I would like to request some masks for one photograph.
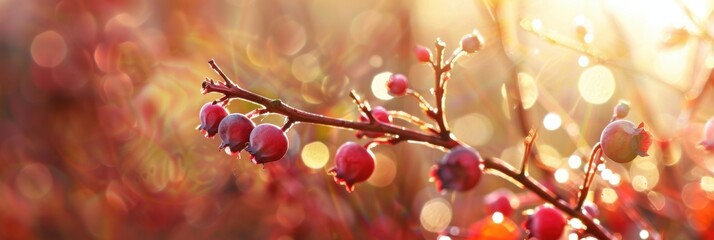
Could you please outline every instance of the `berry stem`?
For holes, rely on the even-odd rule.
[[[423,98],[421,94],[418,93],[418,92],[411,89],[407,89],[407,94],[416,98],[419,103],[419,105],[423,112],[428,116],[432,117],[432,115],[428,113],[430,112],[433,112],[434,110],[432,106]]]
[[[601,144],[597,143],[591,152],[588,163],[583,182],[583,184],[580,188],[579,198],[575,209],[580,210],[585,202],[591,183],[594,178],[597,166],[599,164],[599,160],[601,156],[602,152]]]
[[[417,126],[421,129],[438,135],[439,134],[438,130],[435,129],[433,125],[429,124],[415,116],[403,111],[389,111],[389,115],[395,118],[401,119],[406,121]]]
[[[209,62],[209,64],[213,70],[219,74],[223,79],[225,81],[225,85],[229,87],[237,86],[236,84],[231,81],[217,65],[216,65],[214,60],[212,58]]]
[[[528,162],[531,157],[531,151],[534,145],[535,141],[537,137],[537,130],[533,129],[532,129],[524,140],[524,143],[525,149],[520,171],[520,175],[522,175],[527,176],[528,172],[527,171]]]
[[[280,114],[297,123],[308,123],[329,126],[337,128],[367,131],[387,133],[399,137],[388,139],[378,140],[384,143],[395,144],[404,141],[429,144],[437,148],[444,150],[466,145],[448,133],[444,138],[444,131],[439,132],[443,135],[433,135],[404,128],[400,126],[374,121],[370,123],[345,120],[325,116],[294,108],[278,100],[271,99],[236,86],[231,86],[216,84],[210,81],[203,81],[202,86],[205,93],[213,92],[223,94],[226,99],[241,99],[263,106],[266,112]],[[522,186],[556,207],[571,217],[580,219],[592,235],[600,239],[612,239],[611,235],[591,218],[580,211],[569,206],[555,194],[531,177],[524,175],[502,160],[494,157],[483,158],[485,168],[493,171],[506,179],[510,179],[514,184]],[[362,110],[369,110],[356,94],[352,91],[351,96]],[[209,65],[216,66],[212,60]],[[219,74],[224,75],[217,67]]]
[[[436,105],[435,120],[439,127],[441,139],[447,139],[451,136],[446,122],[445,112],[446,90],[446,84],[448,73],[451,68],[445,68],[444,65],[443,57],[445,49],[445,43],[439,39],[435,40],[436,55],[435,64],[433,68],[435,75],[435,85],[434,92],[436,101]]]

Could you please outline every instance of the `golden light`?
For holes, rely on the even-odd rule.
[[[394,160],[387,156],[383,154],[377,153],[375,156],[375,168],[373,173],[367,180],[368,184],[378,187],[385,187],[390,185],[393,181],[397,174],[397,166]]]
[[[386,84],[392,74],[391,72],[383,72],[374,76],[372,80],[371,87],[372,92],[376,98],[383,100],[389,100],[393,98],[388,92],[388,87],[387,89]]]
[[[590,60],[588,56],[583,55],[578,58],[578,65],[582,67],[586,67],[590,64]]]
[[[303,147],[301,154],[302,160],[304,164],[308,167],[312,169],[319,169],[325,166],[329,159],[329,150],[327,146],[323,143],[319,141],[315,141],[307,144]]]
[[[562,168],[555,170],[554,176],[555,180],[559,183],[563,183],[567,182],[569,178],[569,174],[567,170]]]
[[[648,239],[650,235],[648,231],[643,229],[643,231],[642,229],[639,233],[639,237],[642,239]]]
[[[486,144],[491,140],[494,130],[493,126],[489,118],[477,113],[471,113],[458,118],[454,121],[453,128],[453,133],[457,136],[463,141],[471,145],[478,146]]]
[[[424,204],[421,210],[420,216],[420,220],[422,227],[426,230],[430,232],[440,232],[447,228],[451,221],[452,215],[452,210],[449,202],[441,198],[435,198],[430,200]]]
[[[504,215],[500,212],[494,212],[492,215],[492,221],[497,224],[499,224],[503,222],[504,220]]]
[[[615,91],[615,81],[614,76],[610,69],[601,65],[596,65],[586,69],[582,72],[578,82],[578,90],[583,99],[589,103],[594,104],[602,104],[608,101],[613,95]]]
[[[616,191],[611,188],[603,188],[601,192],[601,199],[604,203],[611,204],[618,200],[618,196],[616,192]]]
[[[552,131],[557,129],[561,127],[562,121],[559,115],[555,113],[549,113],[547,114],[546,114],[543,120],[543,124],[546,129]]]
[[[710,192],[714,191],[714,178],[710,176],[703,176],[700,180],[700,185],[701,189],[705,191]]]
[[[293,59],[292,65],[291,69],[293,74],[296,79],[302,82],[309,82],[314,80],[318,78],[322,73],[319,60],[315,54],[310,53],[306,53],[298,56]]]
[[[575,169],[579,168],[582,163],[582,160],[580,156],[576,155],[571,155],[568,159],[568,164],[571,169]]]
[[[531,108],[535,103],[537,99],[539,94],[537,85],[535,81],[534,77],[527,73],[521,72],[517,75],[521,96],[521,101],[525,109]],[[501,94],[504,99],[508,98],[507,97],[507,91],[506,86],[504,83],[501,87]]]

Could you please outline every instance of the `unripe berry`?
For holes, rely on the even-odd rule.
[[[227,154],[235,154],[245,148],[248,144],[250,135],[255,126],[253,122],[244,115],[238,113],[234,113],[223,118],[218,127],[218,132],[221,139],[222,143],[219,147],[221,149],[225,149]]]
[[[488,194],[484,198],[484,202],[487,214],[492,214],[496,212],[500,212],[505,216],[510,216],[514,209],[514,207],[518,205],[518,200],[514,193],[507,189],[503,188],[492,192]]]
[[[201,109],[199,114],[199,118],[201,122],[197,129],[201,131],[207,137],[213,137],[217,133],[221,120],[228,115],[228,111],[223,107],[217,104],[212,104],[214,103],[210,102],[203,105]]]
[[[402,74],[392,74],[386,84],[388,91],[389,94],[396,97],[402,96],[406,94],[408,87],[408,82],[407,77]]]
[[[375,119],[380,122],[385,123],[392,124],[392,118],[389,114],[387,110],[381,106],[377,106],[373,108],[372,107],[371,112]],[[365,136],[371,138],[375,138],[380,137],[384,135],[384,133],[378,132],[370,132],[358,131],[354,134],[357,138],[361,138]],[[369,119],[363,112],[360,117],[360,122],[369,122]]]
[[[419,62],[427,63],[431,61],[431,55],[432,57],[431,51],[427,48],[423,46],[417,45],[414,50],[417,58]]]
[[[473,53],[477,51],[480,51],[484,46],[484,42],[483,38],[480,34],[480,33],[474,30],[475,31],[462,37],[461,42],[461,47],[464,52],[469,53]]]
[[[541,240],[555,240],[560,238],[567,222],[562,213],[558,210],[552,207],[544,205],[536,208],[534,214],[528,217],[526,221],[525,226],[529,232],[531,237],[534,237]]]
[[[250,135],[250,142],[246,150],[251,154],[251,159],[254,164],[264,164],[270,162],[279,160],[287,153],[288,147],[288,140],[286,134],[278,127],[272,124],[266,124],[261,124],[254,128]]]
[[[474,187],[479,181],[483,171],[483,166],[481,157],[475,149],[461,146],[459,146],[449,151],[431,170],[431,179],[435,181],[437,190],[440,191],[446,190],[467,191]]]
[[[371,151],[354,142],[346,142],[338,148],[335,158],[335,167],[329,171],[329,174],[334,175],[335,182],[345,186],[348,192],[352,192],[354,189],[354,184],[365,181],[369,178],[374,171],[375,165],[374,155]]]
[[[604,155],[615,162],[622,163],[626,163],[631,161],[637,156],[648,156],[647,152],[651,144],[651,135],[644,129],[644,125],[642,122],[639,126],[635,127],[634,123],[626,120],[618,120],[610,123],[603,131],[601,135],[600,142]]]
[[[711,117],[705,124],[703,130],[703,134],[702,139],[699,144],[703,148],[708,151],[713,151],[714,149],[714,117]]]
[[[621,100],[622,101],[619,101],[618,105],[615,106],[613,110],[613,115],[615,119],[621,119],[625,118],[628,114],[630,110],[629,102]]]

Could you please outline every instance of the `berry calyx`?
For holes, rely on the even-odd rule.
[[[392,124],[392,118],[389,114],[387,110],[381,106],[376,106],[371,109],[371,113],[375,119],[380,122],[385,123]],[[355,134],[356,137],[359,138],[365,137],[374,138],[380,137],[384,135],[384,133],[378,132],[371,132],[357,131]],[[369,119],[363,112],[360,117],[360,122],[369,122]]]
[[[558,210],[550,206],[544,205],[536,208],[533,215],[529,216],[525,223],[525,227],[529,232],[530,236],[542,240],[555,240],[560,238],[567,222],[562,213]]]
[[[627,120],[618,120],[612,122],[606,126],[601,135],[600,140],[602,151],[609,159],[619,163],[626,163],[631,161],[637,156],[648,156],[647,152],[652,142],[650,133],[645,130],[643,123],[636,127],[633,123]]]
[[[465,52],[470,54],[481,50],[484,46],[484,42],[483,38],[480,33],[475,30],[473,30],[475,31],[462,37],[460,44],[461,44],[461,49]]]
[[[218,127],[218,132],[222,142],[218,149],[225,149],[227,154],[233,155],[244,149],[248,144],[250,135],[255,126],[253,122],[250,119],[243,115],[238,113],[234,113],[225,117],[220,123]]]
[[[203,105],[200,111],[199,116],[201,123],[197,128],[199,130],[203,133],[205,137],[212,138],[218,131],[219,125],[223,118],[228,115],[228,111],[223,107],[219,105],[212,102],[210,102]]]
[[[404,96],[407,92],[408,86],[408,81],[406,77],[402,74],[392,74],[386,84],[388,91],[389,94],[396,97]]]
[[[435,181],[436,187],[438,191],[450,190],[463,191],[471,190],[479,181],[483,171],[483,166],[482,159],[478,152],[474,149],[469,147],[459,146],[449,151],[437,164],[433,166],[430,173],[431,177],[431,180]]]
[[[711,117],[705,124],[703,130],[702,140],[698,143],[704,150],[709,151],[714,151],[714,117]]]
[[[343,144],[339,147],[335,156],[335,167],[331,169],[328,173],[334,176],[334,179],[338,184],[345,185],[347,192],[353,192],[355,183],[366,181],[374,171],[375,165],[374,155],[371,151],[356,143],[351,141]]]
[[[250,143],[246,149],[251,155],[251,159],[254,164],[264,164],[270,162],[279,160],[287,153],[288,147],[288,140],[286,134],[278,127],[272,124],[266,124],[257,125],[250,134]]]
[[[487,214],[492,214],[496,212],[500,212],[505,216],[510,216],[518,202],[517,198],[514,193],[507,189],[503,188],[492,192],[488,194],[484,198],[484,202]]]
[[[414,50],[418,61],[425,63],[431,62],[431,55],[432,57],[431,51],[427,48],[423,46],[417,45]]]

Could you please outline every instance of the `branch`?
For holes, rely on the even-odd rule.
[[[376,121],[370,123],[345,120],[320,115],[291,107],[279,100],[270,99],[236,86],[230,86],[219,84],[207,80],[202,83],[203,93],[209,93],[213,92],[223,94],[225,99],[242,99],[263,106],[262,112],[276,113],[287,117],[289,122],[298,123],[309,123],[347,129],[388,133],[396,137],[391,139],[378,139],[367,144],[370,146],[374,144],[394,144],[404,141],[430,144],[441,149],[450,149],[466,145],[448,133],[446,137],[428,134],[407,129],[403,127]],[[573,218],[577,218],[587,226],[587,231],[599,239],[612,239],[611,235],[591,218],[580,211],[569,206],[555,194],[534,179],[520,172],[500,159],[492,157],[483,159],[485,169],[496,171],[494,173],[511,180],[515,184],[520,185],[539,196],[545,201],[551,204]],[[354,93],[353,98],[361,108],[366,107]],[[213,61],[208,62],[213,69],[218,69],[219,74],[223,75]]]

